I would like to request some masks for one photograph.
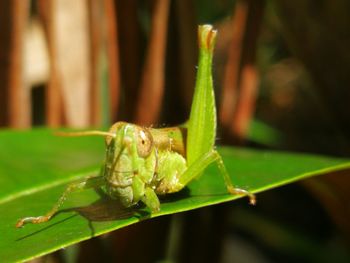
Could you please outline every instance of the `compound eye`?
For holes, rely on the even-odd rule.
[[[153,144],[153,138],[149,131],[141,128],[136,130],[137,134],[136,133],[137,141],[137,147],[138,155],[141,157],[148,157],[151,152]]]

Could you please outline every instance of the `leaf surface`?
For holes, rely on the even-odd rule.
[[[50,130],[42,129],[28,131],[0,131],[0,258],[7,262],[30,259],[107,232],[112,231],[148,218],[162,215],[171,214],[228,201],[238,198],[227,193],[223,181],[215,165],[210,166],[201,177],[179,193],[165,196],[161,201],[161,211],[151,216],[145,208],[134,209],[130,211],[122,210],[116,202],[99,196],[92,189],[72,194],[68,199],[60,211],[53,219],[46,223],[35,225],[29,224],[20,229],[15,229],[15,224],[18,219],[25,216],[37,216],[43,214],[52,207],[68,183],[85,176],[97,173],[104,157],[104,141],[98,137],[72,138],[55,137]],[[349,168],[350,160],[320,156],[272,151],[260,151],[251,149],[222,147],[219,150],[235,185],[253,192],[259,192],[312,176]]]

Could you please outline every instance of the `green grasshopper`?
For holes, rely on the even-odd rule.
[[[118,199],[123,206],[130,207],[140,202],[144,203],[153,213],[160,210],[160,204],[158,196],[180,191],[195,178],[199,177],[209,164],[216,162],[225,182],[228,192],[232,194],[247,195],[251,204],[255,204],[256,200],[254,195],[245,190],[234,187],[224,165],[222,158],[216,150],[214,146],[216,134],[216,111],[211,69],[213,52],[217,32],[209,25],[203,25],[198,28],[199,45],[200,51],[195,92],[189,120],[186,127],[172,127],[159,129],[143,127],[125,122],[118,122],[113,125],[108,132],[98,131],[88,131],[63,134],[69,136],[82,136],[97,135],[105,137],[106,145],[106,156],[104,164],[100,172],[97,176],[86,178],[82,181],[70,184],[54,206],[46,215],[35,217],[25,217],[17,222],[16,227],[21,227],[26,223],[41,223],[50,220],[57,212],[70,192],[90,188],[101,189],[109,196],[114,199]],[[185,144],[185,132],[187,128],[187,139]]]

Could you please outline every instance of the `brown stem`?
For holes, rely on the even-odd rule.
[[[221,106],[220,111],[220,120],[224,127],[225,134],[242,141],[246,136],[251,118],[255,109],[255,104],[258,81],[258,75],[255,67],[256,47],[265,1],[243,0],[239,0],[236,4],[235,13],[232,24],[233,36],[230,44],[229,57],[226,67],[225,72]]]
[[[164,89],[164,75],[165,53],[167,32],[168,18],[170,0],[156,0],[155,7],[152,19],[152,30],[144,68],[142,76],[140,95],[138,100],[135,119],[138,124],[149,125],[155,123],[159,117]]]
[[[49,83],[48,84],[46,94],[46,121],[48,126],[53,127],[57,127],[63,123],[63,113],[62,96],[59,83],[59,78],[57,68],[56,45],[54,29],[52,16],[53,12],[52,7],[52,0],[38,0],[38,9],[40,18],[43,24],[44,28],[45,35],[48,46],[50,69]]]
[[[258,73],[255,66],[257,43],[264,10],[264,1],[246,0],[248,5],[248,15],[246,25],[246,31],[243,44],[244,49],[242,55],[240,79],[240,94],[237,101],[237,104],[233,119],[231,123],[231,131],[239,141],[243,141],[246,137],[249,127],[249,125],[255,109],[257,89],[258,89]]]
[[[232,121],[231,128],[233,132],[238,139],[240,141],[244,140],[248,131],[251,118],[253,114],[255,107],[256,97],[258,82],[258,74],[255,65],[247,64],[243,66],[241,74],[241,78],[240,95],[236,107],[236,111],[234,116],[234,120]]]
[[[110,109],[112,122],[117,121],[118,108],[119,104],[120,84],[120,78],[119,55],[118,37],[118,33],[117,31],[118,27],[114,0],[106,0],[104,1],[107,23],[107,56],[109,69],[108,71],[109,77],[110,105]]]
[[[228,59],[225,70],[223,83],[222,98],[220,110],[220,120],[223,126],[227,129],[232,121],[237,101],[239,80],[240,76],[240,67],[243,47],[242,46],[244,37],[246,30],[246,26],[248,14],[248,5],[246,0],[240,0],[236,2],[235,12],[232,21],[232,39],[230,43],[230,48],[228,52]]]
[[[181,88],[181,96],[187,110],[189,113],[191,105],[195,80],[195,68],[197,60],[198,51],[196,35],[197,27],[196,23],[194,5],[193,1],[183,0],[176,0],[174,3],[175,13],[174,17],[176,24],[177,33],[175,37],[178,43],[178,51],[173,60],[179,66],[175,66],[177,73],[178,80],[176,84],[176,91]]]
[[[118,45],[123,52],[120,52],[120,69],[121,81],[123,85],[123,100],[119,103],[123,103],[120,108],[121,112],[119,113],[119,117],[126,121],[131,121],[133,113],[135,112],[135,107],[136,103],[135,98],[137,97],[140,80],[141,65],[141,48],[143,45],[141,28],[138,22],[138,0],[116,0],[116,15],[118,27]]]
[[[100,72],[99,69],[99,65],[101,53],[101,40],[102,36],[101,21],[101,15],[102,10],[100,1],[89,0],[88,3],[89,16],[90,50],[90,67],[91,72],[90,77],[90,120],[92,125],[97,126],[101,126],[101,91],[100,93],[101,88],[99,76]]]
[[[0,117],[0,125],[7,125],[18,128],[29,127],[31,122],[30,112],[31,113],[29,88],[26,90],[23,73],[23,50],[24,36],[29,10],[29,1],[17,0],[11,1],[0,1],[0,82],[2,86],[0,90],[0,102],[2,106]]]

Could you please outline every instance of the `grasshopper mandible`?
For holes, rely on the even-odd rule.
[[[130,207],[140,202],[144,203],[153,213],[160,210],[160,204],[158,196],[179,191],[204,171],[209,164],[216,162],[225,182],[228,192],[232,194],[247,195],[251,204],[256,204],[255,196],[248,191],[234,187],[221,157],[214,147],[216,134],[216,111],[211,69],[213,52],[217,32],[209,25],[203,25],[198,28],[199,47],[200,53],[194,97],[189,120],[186,128],[172,127],[159,129],[143,127],[125,122],[118,122],[113,125],[108,132],[98,131],[87,131],[62,134],[68,136],[84,136],[97,135],[105,137],[106,145],[106,155],[104,164],[100,172],[97,176],[86,178],[82,181],[70,184],[51,210],[43,216],[33,217],[25,217],[17,222],[16,227],[21,227],[26,223],[40,223],[48,221],[57,212],[70,192],[90,188],[101,188],[110,198],[118,199],[123,206]],[[184,133],[187,128],[187,137],[186,144]]]

